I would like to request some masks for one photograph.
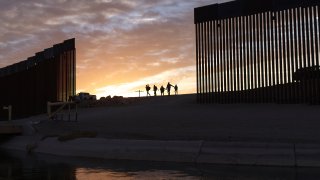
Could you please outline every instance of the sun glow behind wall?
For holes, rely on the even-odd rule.
[[[143,90],[146,84],[164,85],[169,81],[174,84],[178,84],[181,93],[195,93],[195,48],[195,41],[193,21],[193,11],[194,7],[210,4],[219,1],[211,0],[184,1],[180,0],[113,0],[107,1],[97,0],[89,1],[85,0],[69,1],[29,0],[27,1],[0,1],[0,68],[15,63],[42,50],[43,48],[72,37],[77,38],[77,84],[77,92],[85,91],[100,96],[116,95],[121,96],[138,96],[137,90]],[[163,74],[163,77],[157,79],[148,77],[158,77]]]
[[[153,76],[147,77],[130,83],[126,83],[107,86],[97,89],[96,93],[98,98],[108,96],[108,95],[113,96],[119,96],[119,95],[127,97],[136,97],[140,94],[136,91],[145,91],[141,93],[142,96],[146,96],[145,85],[149,84],[152,88],[155,84],[159,89],[163,84],[164,88],[169,81],[173,85],[177,84],[179,88],[179,94],[195,93],[196,86],[195,81],[196,76],[194,66],[190,66],[188,67],[182,68],[166,71]],[[156,94],[160,94],[159,92]]]

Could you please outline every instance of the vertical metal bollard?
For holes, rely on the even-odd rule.
[[[10,122],[12,119],[12,107],[13,106],[9,105],[8,110],[9,111],[8,116],[9,116],[8,119]]]
[[[71,121],[71,111],[70,102],[68,105],[68,109],[69,113],[68,116],[68,120]]]
[[[77,108],[77,104],[75,102],[75,106],[76,116],[77,117],[75,118],[77,123],[78,119]]]
[[[51,108],[49,100],[47,103],[47,111],[48,117],[51,117]]]

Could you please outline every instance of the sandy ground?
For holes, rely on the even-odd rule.
[[[307,143],[320,143],[320,121],[319,106],[301,105],[257,104],[196,104],[196,95],[179,95],[181,96],[151,97],[141,103],[130,105],[124,105],[111,107],[83,108],[79,109],[78,116],[78,122],[55,121],[49,120],[43,115],[22,120],[18,122],[38,121],[42,122],[34,126],[40,135],[50,135],[66,133],[72,131],[94,131],[98,133],[98,137],[104,138],[121,139],[173,140],[195,140],[218,141],[266,142]]]

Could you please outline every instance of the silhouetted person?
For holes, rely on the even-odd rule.
[[[166,87],[168,94],[170,97],[170,93],[171,87],[175,87],[169,83],[171,82],[168,82],[167,86]]]
[[[178,88],[177,83],[174,87],[175,93],[175,95],[178,95]]]
[[[145,88],[146,88],[147,96],[151,96],[149,92],[150,88],[151,89],[148,83]]]
[[[161,96],[164,96],[164,93],[165,89],[162,85],[160,88]]]
[[[157,95],[156,93],[158,89],[156,85],[153,86],[154,96],[158,96]]]

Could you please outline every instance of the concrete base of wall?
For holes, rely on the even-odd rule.
[[[40,153],[63,156],[97,158],[123,160],[140,160],[155,161],[178,162],[204,163],[217,164],[240,165],[249,165],[303,167],[320,167],[320,144],[300,144],[278,143],[262,143],[228,142],[187,141],[168,141],[146,140],[121,140],[98,138],[83,138],[65,142],[58,141],[57,138],[48,138],[42,141],[40,137],[30,136],[18,136],[0,145],[0,148],[11,150],[20,150],[28,152]]]

